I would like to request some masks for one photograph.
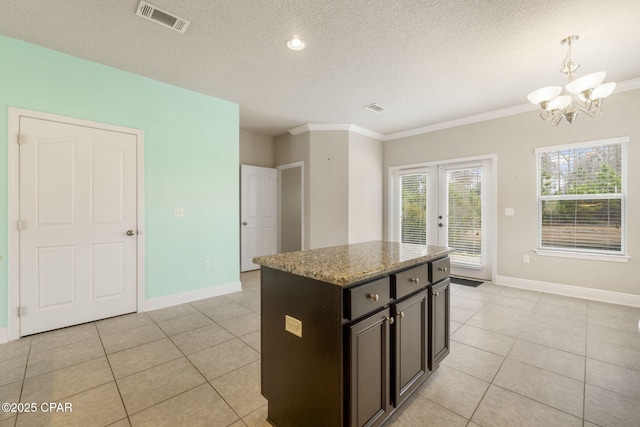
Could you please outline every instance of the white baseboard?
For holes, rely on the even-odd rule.
[[[5,343],[9,341],[9,337],[8,328],[0,328],[0,344]]]
[[[149,311],[173,306],[212,297],[219,296],[235,292],[241,291],[242,289],[240,281],[197,290],[150,299],[145,300],[143,304],[143,311]]]
[[[636,307],[640,307],[640,295],[630,294],[604,290],[539,281],[511,277],[503,276],[496,276],[494,283],[506,286],[555,294],[560,295],[597,301]]]

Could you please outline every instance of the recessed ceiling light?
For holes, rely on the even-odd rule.
[[[301,39],[294,35],[293,38],[287,41],[287,47],[292,50],[300,50],[304,49],[305,45],[305,44]]]

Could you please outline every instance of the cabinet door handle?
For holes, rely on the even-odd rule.
[[[377,294],[369,294],[368,293],[367,298],[372,300],[374,301],[378,301],[379,299],[379,295]]]
[[[385,319],[390,323],[388,324],[394,324],[395,319],[393,317],[389,317]]]
[[[419,278],[409,278],[409,280],[408,278],[409,282],[418,284],[419,282]]]
[[[398,312],[397,315],[398,316],[401,318],[404,318],[405,315],[404,312]]]
[[[441,271],[442,271],[446,273],[447,271],[447,267],[439,267],[438,270]]]
[[[438,297],[439,295],[439,291],[434,293],[435,297]]]

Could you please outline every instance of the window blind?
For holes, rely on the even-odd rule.
[[[416,174],[401,175],[401,243],[427,244],[427,221],[428,173],[418,173]]]
[[[451,256],[452,262],[462,264],[483,265],[482,252],[482,167],[474,167],[447,171],[448,197],[448,246],[455,248],[454,252]]]
[[[622,142],[606,142],[599,144],[595,142],[590,145],[582,144],[537,151],[539,238],[538,247],[584,252],[612,253],[619,254],[624,253],[624,210],[626,187],[626,145]]]

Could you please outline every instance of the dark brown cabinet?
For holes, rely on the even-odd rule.
[[[431,325],[429,340],[430,342],[430,354],[429,369],[434,370],[439,364],[441,360],[449,354],[450,318],[449,320],[450,306],[450,280],[447,278],[429,287],[429,293]]]
[[[367,426],[376,426],[381,424],[391,410],[390,381],[390,328],[392,319],[388,308],[352,325],[348,326],[350,343],[349,350],[350,357],[349,366],[350,379],[349,377],[350,414],[349,427]]]
[[[343,287],[270,268],[262,268],[261,344],[262,348],[262,392],[268,401],[268,419],[274,426],[373,427],[382,425],[389,417],[427,378],[449,352],[449,258],[443,257]]]
[[[393,393],[395,407],[399,406],[421,383],[428,375],[428,335],[429,327],[428,292],[425,290],[413,296],[393,305],[396,321],[393,327],[392,341],[395,352],[394,365],[394,373],[395,381]]]

